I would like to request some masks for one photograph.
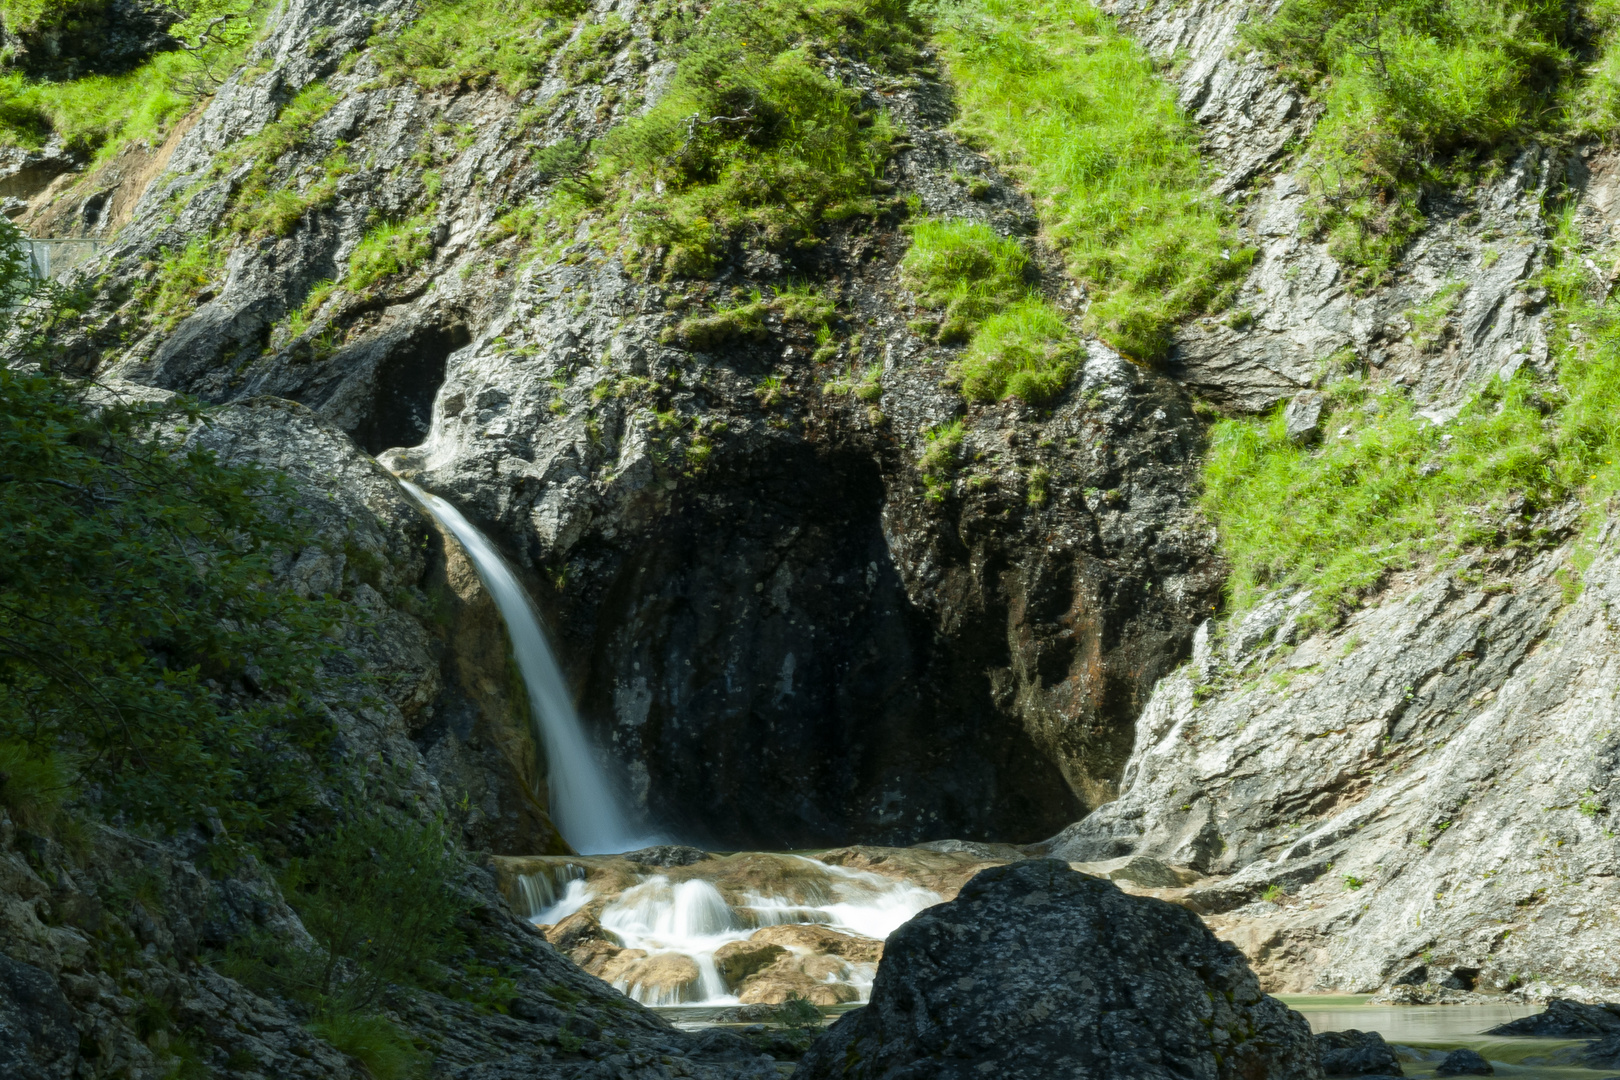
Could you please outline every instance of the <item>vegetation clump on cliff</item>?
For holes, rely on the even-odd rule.
[[[1333,256],[1351,268],[1361,289],[1386,284],[1407,244],[1425,224],[1424,194],[1495,169],[1528,138],[1558,134],[1578,112],[1589,125],[1597,112],[1607,112],[1612,126],[1614,105],[1580,93],[1571,77],[1595,27],[1570,0],[1288,0],[1274,19],[1251,21],[1245,38],[1274,61],[1282,72],[1310,89],[1326,110],[1303,160],[1314,198],[1313,225],[1326,237]],[[1600,24],[1614,20],[1607,1],[1589,6]]]
[[[1214,425],[1205,473],[1204,507],[1219,525],[1223,549],[1233,565],[1228,590],[1237,609],[1247,608],[1262,588],[1294,583],[1313,590],[1313,622],[1331,622],[1343,604],[1372,589],[1387,572],[1415,566],[1421,558],[1447,559],[1470,548],[1543,543],[1532,526],[1537,514],[1577,496],[1596,506],[1620,490],[1620,301],[1606,298],[1582,264],[1573,217],[1565,217],[1555,251],[1558,260],[1543,278],[1556,306],[1559,331],[1557,381],[1541,384],[1524,371],[1490,381],[1444,426],[1427,417],[1400,388],[1376,391],[1355,371],[1329,385],[1320,449],[1290,442],[1281,405],[1266,420],[1226,419]]]
[[[236,70],[259,33],[268,9],[260,0],[176,0],[161,6],[158,13],[172,17],[158,51],[133,66],[119,64],[108,69],[91,61],[88,71],[75,71],[67,78],[25,73],[9,61],[0,64],[0,144],[36,149],[54,138],[70,149],[94,152],[98,161],[108,160],[133,141],[159,144],[173,123],[210,95]],[[106,19],[103,8],[53,0],[9,0],[0,6],[0,19],[13,35],[64,29],[60,24],[88,15]],[[69,45],[85,29],[68,26]]]
[[[961,111],[957,127],[966,138],[981,144],[1032,194],[1047,236],[1092,294],[1085,327],[1126,355],[1151,363],[1166,357],[1176,325],[1191,316],[1226,307],[1254,253],[1236,241],[1226,211],[1206,192],[1210,180],[1199,158],[1197,134],[1143,50],[1085,0],[955,0],[929,6]]]
[[[943,310],[943,320],[934,337],[942,343],[968,341],[965,355],[952,366],[951,375],[967,399],[993,400],[1012,396],[1040,405],[1060,393],[1077,366],[1080,344],[1064,317],[1029,285],[1029,258],[1016,240],[1000,237],[984,223],[929,220],[917,223],[912,230],[912,245],[902,265],[902,276],[917,292],[923,303]]]

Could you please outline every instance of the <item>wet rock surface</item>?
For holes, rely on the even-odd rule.
[[[1323,1073],[1328,1076],[1402,1076],[1403,1072],[1395,1052],[1378,1032],[1366,1032],[1354,1029],[1340,1031],[1322,1032],[1314,1036]]]
[[[950,902],[924,911],[889,937],[870,1005],[845,1016],[814,1043],[799,1067],[803,1077],[978,1077],[990,1073],[1011,1077],[1320,1077],[1316,1048],[1304,1018],[1262,994],[1240,952],[1215,938],[1192,913],[1172,904],[1122,894],[1113,884],[1077,873],[1056,860],[1031,860],[981,872]]]

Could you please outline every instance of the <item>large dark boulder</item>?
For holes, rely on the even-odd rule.
[[[1305,1019],[1264,994],[1238,949],[1216,938],[1191,911],[1163,901],[1127,895],[1110,882],[1077,873],[1059,860],[1041,859],[983,870],[952,901],[927,909],[889,936],[869,1005],[842,1018],[814,1043],[795,1075],[800,1080],[846,1077],[864,1080],[962,1080],[1081,1077],[1091,1080],[1278,1080],[1321,1077],[1316,1048]]]
[[[7,18],[0,33],[12,54],[12,63],[33,76],[56,80],[77,78],[92,74],[117,74],[133,69],[154,53],[178,48],[178,43],[167,31],[181,19],[177,10],[161,0],[72,0],[63,4],[45,5],[41,14],[31,20]]]
[[[1324,1032],[1315,1035],[1323,1072],[1329,1076],[1399,1076],[1404,1075],[1394,1051],[1378,1032],[1364,1032],[1354,1029],[1344,1031]]]
[[[1450,1052],[1436,1069],[1435,1076],[1485,1076],[1494,1075],[1494,1068],[1479,1052],[1466,1048],[1459,1048]]]
[[[1593,1037],[1620,1032],[1620,1004],[1613,1003],[1590,1005],[1563,999],[1549,999],[1545,1011],[1503,1024],[1489,1030],[1486,1034],[1497,1035],[1570,1038]]]

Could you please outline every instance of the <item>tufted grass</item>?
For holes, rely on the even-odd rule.
[[[514,4],[497,0],[428,0],[415,20],[374,41],[375,54],[387,77],[394,79],[408,78],[427,88],[479,87],[492,82],[510,95],[538,86],[552,57],[573,33],[575,21],[590,7],[586,0],[528,0]]]
[[[604,143],[596,176],[629,217],[634,241],[670,277],[692,277],[713,274],[729,245],[741,242],[772,248],[815,244],[822,225],[877,211],[874,182],[881,174],[896,132],[885,114],[867,107],[860,93],[829,77],[819,56],[838,55],[868,63],[884,72],[905,71],[914,60],[920,29],[901,0],[813,0],[809,2],[720,0],[677,49],[678,67],[667,94],[646,114],[615,130]],[[658,198],[636,197],[661,188]]]
[[[1234,608],[1242,611],[1263,588],[1290,583],[1312,589],[1315,622],[1332,622],[1343,605],[1374,589],[1385,574],[1431,560],[1444,561],[1472,547],[1492,548],[1545,540],[1523,528],[1533,514],[1575,496],[1596,507],[1620,491],[1620,300],[1599,300],[1594,279],[1582,268],[1574,219],[1565,217],[1558,238],[1559,261],[1545,279],[1558,305],[1557,385],[1537,384],[1524,369],[1507,383],[1495,378],[1469,400],[1457,418],[1441,427],[1418,415],[1416,405],[1400,390],[1373,392],[1359,375],[1331,384],[1320,447],[1295,447],[1286,437],[1281,406],[1266,418],[1222,420],[1213,427],[1204,474],[1203,509],[1218,525],[1221,547],[1232,567],[1228,591]]]
[[[957,126],[964,136],[983,145],[1033,197],[1048,237],[1092,294],[1086,327],[1125,354],[1150,363],[1166,357],[1175,325],[1191,316],[1226,307],[1254,253],[1236,242],[1223,209],[1205,194],[1211,179],[1200,162],[1195,129],[1177,109],[1173,94],[1142,50],[1085,0],[945,0],[930,9],[961,112]]]
[[[1386,283],[1410,241],[1423,227],[1422,190],[1458,185],[1513,154],[1524,141],[1568,126],[1613,129],[1615,94],[1583,95],[1576,74],[1576,55],[1588,44],[1589,12],[1602,24],[1614,22],[1612,0],[1580,5],[1571,0],[1287,0],[1275,18],[1248,23],[1244,35],[1287,75],[1312,90],[1325,109],[1305,159],[1314,197],[1314,224],[1363,290]]]
[[[934,337],[942,343],[969,342],[966,352],[949,373],[969,400],[992,400],[1015,396],[1027,402],[1041,404],[1059,394],[1078,365],[1079,343],[1063,316],[1029,286],[1029,259],[1017,241],[1000,236],[982,222],[931,220],[919,221],[912,230],[913,243],[902,264],[902,277],[924,304],[943,309],[943,319]]]

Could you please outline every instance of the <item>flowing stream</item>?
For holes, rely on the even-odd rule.
[[[606,769],[590,744],[529,595],[489,540],[450,503],[402,479],[403,488],[454,535],[473,563],[506,624],[515,659],[527,690],[536,731],[545,752],[551,816],[559,832],[575,850],[585,854],[624,852],[658,840],[636,834],[623,812]]]

